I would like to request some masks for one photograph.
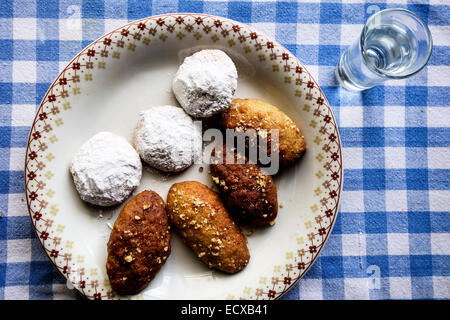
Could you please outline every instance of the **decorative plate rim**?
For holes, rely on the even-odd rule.
[[[61,70],[46,92],[40,104],[32,123],[28,137],[25,158],[24,174],[25,194],[27,202],[27,207],[34,231],[40,243],[51,262],[64,278],[68,279],[70,275],[70,267],[68,264],[71,258],[71,253],[69,258],[64,258],[65,266],[57,262],[58,252],[56,250],[56,257],[54,251],[46,248],[45,243],[49,236],[46,231],[38,230],[37,225],[37,221],[41,220],[48,224],[48,220],[43,220],[41,212],[42,207],[36,212],[32,210],[32,205],[37,199],[38,195],[33,191],[29,190],[29,184],[36,176],[33,177],[34,172],[29,168],[30,161],[37,158],[35,151],[31,151],[31,141],[41,139],[32,136],[35,126],[40,120],[41,115],[46,114],[43,110],[46,102],[56,101],[49,99],[49,95],[58,84],[58,82],[65,73],[83,55],[89,52],[91,48],[100,43],[106,44],[106,39],[111,35],[122,32],[129,29],[133,26],[141,26],[140,22],[144,22],[154,21],[158,24],[168,18],[176,18],[174,22],[179,23],[177,19],[183,19],[187,17],[191,17],[195,19],[195,23],[200,24],[198,18],[203,24],[203,19],[208,18],[214,20],[213,24],[218,23],[227,22],[233,26],[229,31],[238,32],[241,28],[251,31],[250,36],[256,38],[260,37],[270,40],[264,46],[279,50],[283,53],[280,56],[283,60],[292,58],[297,65],[297,71],[300,66],[300,73],[304,72],[309,76],[308,88],[312,89],[315,88],[320,92],[316,102],[320,101],[318,109],[320,115],[320,106],[326,106],[328,120],[326,122],[331,125],[334,130],[332,142],[336,142],[337,147],[336,154],[337,169],[338,177],[335,179],[338,184],[338,189],[332,191],[336,194],[331,198],[336,198],[332,209],[327,210],[326,217],[331,218],[325,235],[315,251],[310,251],[311,255],[311,259],[307,264],[303,263],[303,268],[297,267],[301,270],[295,279],[290,279],[286,284],[286,276],[283,290],[277,292],[269,289],[269,292],[266,292],[268,299],[278,299],[291,289],[308,271],[315,262],[327,241],[333,229],[338,213],[343,184],[342,144],[340,138],[339,129],[331,107],[322,90],[310,73],[296,56],[279,43],[263,33],[246,24],[226,18],[207,14],[193,13],[170,13],[152,16],[132,21],[109,32],[103,35],[85,47],[68,62],[65,68]],[[87,298],[99,299],[106,298],[114,298],[114,293],[108,292],[105,296],[102,292],[97,292],[97,285],[93,285],[94,293],[89,294],[84,289],[85,284],[82,275],[80,274],[79,286],[75,286],[78,293]],[[48,235],[43,236],[44,232]],[[310,82],[313,82],[310,88]]]

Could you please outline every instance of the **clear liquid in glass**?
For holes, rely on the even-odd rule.
[[[408,11],[399,9],[399,13],[389,9],[383,16],[383,12],[379,12],[376,19],[369,19],[363,30],[360,39],[343,54],[336,69],[336,76],[343,86],[355,90],[361,90],[369,88],[381,83],[388,79],[404,78],[413,74],[421,69],[427,63],[431,49],[431,38],[428,29],[418,17],[409,15]],[[424,30],[419,29],[419,23],[423,24]]]

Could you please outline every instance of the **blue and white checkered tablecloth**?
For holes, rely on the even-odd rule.
[[[28,132],[36,109],[50,84],[69,60],[85,46],[103,34],[129,21],[147,16],[172,12],[199,12],[228,17],[251,25],[279,41],[301,60],[315,76],[331,104],[340,127],[344,161],[344,184],[340,212],[331,237],[317,261],[307,274],[283,299],[450,299],[450,2],[446,0],[412,1],[408,0],[365,1],[361,0],[260,1],[110,0],[0,0],[0,211],[0,299],[70,299],[78,296],[67,288],[64,281],[47,258],[33,232],[24,197],[23,166]],[[415,76],[406,80],[394,81],[361,93],[348,92],[337,86],[333,73],[340,54],[357,39],[364,22],[374,11],[389,7],[406,8],[416,13],[429,25],[434,41],[433,53],[427,67]]]

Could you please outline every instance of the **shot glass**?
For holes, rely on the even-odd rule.
[[[367,21],[360,36],[359,40],[343,53],[335,70],[336,77],[342,86],[351,90],[364,90],[380,84],[389,79],[402,79],[410,76],[420,71],[428,62],[432,49],[432,37],[427,25],[416,15],[408,10],[394,8],[380,11],[371,16]]]

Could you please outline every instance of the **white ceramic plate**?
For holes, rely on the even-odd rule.
[[[279,297],[293,286],[312,265],[331,232],[336,217],[342,183],[341,147],[337,125],[325,96],[304,66],[283,47],[259,32],[243,24],[223,18],[197,14],[169,14],[134,21],[98,39],[77,55],[59,75],[44,97],[30,131],[25,167],[25,181],[29,213],[38,236],[47,254],[58,270],[86,297],[96,299],[122,298],[111,291],[105,269],[106,248],[111,226],[122,206],[103,210],[85,204],[78,196],[68,170],[69,162],[82,143],[98,132],[106,130],[124,136],[130,141],[140,112],[153,105],[178,105],[171,91],[171,80],[184,57],[202,48],[219,48],[227,52],[237,64],[239,76],[238,87],[235,97],[262,99],[281,108],[301,127],[307,143],[307,151],[301,160],[275,177],[281,207],[275,226],[254,232],[248,239],[251,258],[249,265],[241,272],[231,275],[212,270],[199,261],[173,231],[172,253],[161,271],[145,290],[132,298],[155,299],[272,299]],[[213,185],[207,169],[200,173],[198,164],[179,174],[167,175],[146,167],[140,186],[134,193],[150,188],[165,198],[172,183],[188,180],[197,180],[211,186]]]

